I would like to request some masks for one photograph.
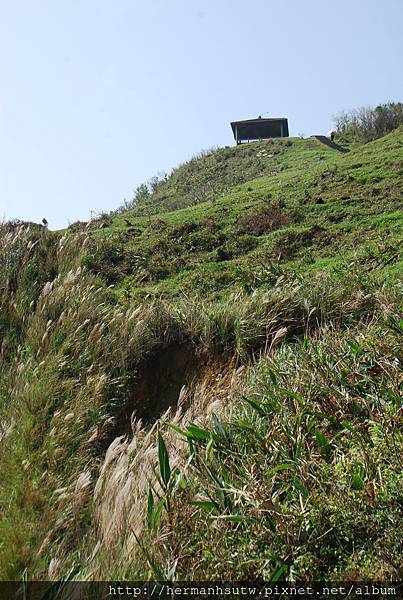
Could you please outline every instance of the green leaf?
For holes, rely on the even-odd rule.
[[[235,421],[235,425],[242,429],[245,429],[249,431],[255,431],[255,428],[249,420],[242,419],[238,419]]]
[[[278,385],[277,384],[277,379],[275,374],[273,370],[272,369],[268,369],[268,373],[271,380],[274,386]]]
[[[147,521],[148,529],[150,530],[152,529],[153,521],[154,503],[154,499],[151,487],[150,485],[149,489],[147,503]]]
[[[169,456],[163,439],[159,430],[158,433],[158,456],[159,460],[160,472],[163,483],[167,486],[169,482],[171,474],[171,471],[169,463]]]
[[[221,489],[225,487],[225,482],[221,479],[219,474],[216,470],[212,465],[207,465],[205,462],[203,465],[206,471],[210,478],[216,485],[219,489]]]
[[[315,434],[315,438],[321,449],[321,453],[322,455],[326,460],[329,459],[332,453],[332,448],[325,436],[319,429],[316,429]]]
[[[248,517],[244,515],[221,515],[212,517],[216,520],[220,520],[238,523],[256,524],[260,525],[262,524],[262,520],[255,517]]]
[[[360,355],[362,352],[362,350],[358,343],[353,341],[347,341],[348,346],[349,346],[352,351],[352,353],[356,355]]]
[[[344,428],[351,432],[351,433],[356,434],[356,433],[354,429],[348,421],[344,420],[342,420],[341,424],[342,424]]]
[[[185,477],[181,476],[179,478],[178,476],[177,484],[178,488],[182,489],[182,490],[186,489],[187,486],[187,482]]]
[[[309,417],[307,420],[306,426],[307,430],[307,432],[308,434],[315,425],[316,419],[313,417]]]
[[[180,428],[176,425],[170,422],[166,421],[163,423],[172,429],[176,432],[185,437],[187,437],[186,432]]]
[[[206,461],[207,463],[211,462],[211,460],[213,449],[214,440],[211,438],[207,444],[206,449]]]
[[[213,502],[211,501],[192,501],[191,504],[198,507],[208,510],[212,511],[217,509],[217,505]]]
[[[293,485],[296,490],[305,498],[308,496],[308,491],[307,489],[299,478],[295,477],[293,481]]]
[[[295,464],[293,463],[282,463],[268,470],[267,475],[271,475],[277,472],[285,470],[291,470],[295,469]]]
[[[152,571],[152,575],[154,576],[154,579],[158,579],[160,581],[164,581],[164,575],[160,569],[158,564],[151,555],[148,551],[141,539],[137,536],[133,528],[131,531],[135,538],[150,567]]]
[[[164,497],[159,500],[159,501],[154,511],[152,519],[152,529],[157,528],[159,524],[162,511],[165,505],[165,497]]]
[[[202,428],[197,425],[193,423],[189,423],[187,429],[186,434],[190,437],[198,441],[209,441],[212,437],[215,441],[220,442],[219,438],[214,434],[207,430]]]
[[[289,398],[291,398],[297,400],[300,405],[304,405],[304,401],[300,392],[295,392],[285,387],[280,387],[280,392],[287,396]]]
[[[324,413],[316,411],[313,411],[309,414],[311,414],[317,418],[323,420],[327,420],[329,416]]]
[[[389,328],[393,330],[394,332],[400,334],[398,335],[403,335],[403,319],[398,320],[394,315],[389,315],[387,321]]]
[[[275,569],[270,575],[268,581],[271,583],[278,581],[287,570],[287,565],[283,564]]]
[[[183,430],[171,422],[165,421],[166,425],[181,435],[185,437],[190,441],[194,440],[199,441],[206,441],[212,438],[218,443],[222,443],[221,442],[220,438],[215,434],[204,429],[193,423],[188,424],[187,430]]]
[[[242,396],[242,400],[247,403],[261,416],[266,416],[267,412],[268,411],[265,411],[261,403],[258,402]]]
[[[362,490],[364,487],[364,482],[361,476],[357,473],[352,475],[352,484],[351,486],[353,490],[358,491]]]

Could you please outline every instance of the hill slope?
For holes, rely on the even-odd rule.
[[[353,256],[356,249],[389,257],[391,265],[399,257],[396,242],[402,236],[401,193],[401,133],[397,132],[344,155],[328,149],[313,138],[264,142],[220,150],[180,168],[150,196],[133,210],[115,218],[109,227],[101,230],[93,240],[85,263],[93,271],[134,299],[140,299],[146,295],[171,297],[198,288],[203,294],[224,291],[238,287],[249,291],[273,281],[273,273],[310,271],[337,264]],[[196,188],[198,184],[221,190],[200,204],[179,208],[188,204],[190,197],[182,192],[187,181]],[[159,211],[157,217],[139,216],[155,201]],[[254,178],[240,185],[236,182],[250,176]],[[238,174],[231,186],[229,174]],[[178,208],[170,211],[173,204]]]
[[[76,578],[110,578],[177,577],[182,579],[280,577],[362,579],[399,577],[398,523],[399,519],[399,396],[401,389],[401,233],[401,130],[341,155],[312,140],[278,140],[212,151],[181,166],[130,209],[57,234],[35,225],[3,224],[0,233],[0,577],[58,578],[72,572]]]

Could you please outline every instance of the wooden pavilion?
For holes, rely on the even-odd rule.
[[[260,118],[231,122],[231,126],[236,143],[239,144],[246,142],[259,140],[278,137],[289,137],[288,118],[266,118],[258,117]]]

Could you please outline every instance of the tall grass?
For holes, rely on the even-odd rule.
[[[249,370],[240,402],[230,405],[221,418],[214,417],[202,430],[191,425],[179,431],[175,423],[167,422],[168,431],[177,430],[179,439],[188,441],[188,450],[182,453],[181,488],[171,495],[169,507],[159,529],[160,543],[154,547],[147,562],[155,577],[160,572],[181,579],[219,578],[224,576],[231,579],[263,577],[268,580],[285,579],[397,579],[401,568],[398,527],[400,518],[401,486],[400,458],[402,443],[399,415],[402,382],[401,355],[402,325],[387,305],[387,315],[377,316],[372,323],[342,332],[331,327],[324,330],[319,337],[280,347]]]
[[[33,578],[62,576],[78,565],[82,577],[186,573],[196,574],[203,564],[212,576],[223,574],[230,559],[221,557],[215,532],[228,533],[237,551],[240,547],[234,537],[247,525],[253,533],[264,512],[269,528],[274,526],[273,501],[262,487],[264,497],[254,497],[255,482],[261,484],[267,469],[293,461],[293,476],[288,468],[275,471],[294,512],[303,505],[310,481],[319,477],[314,460],[311,466],[307,455],[334,457],[339,439],[326,419],[332,411],[355,411],[340,391],[321,396],[328,376],[347,360],[361,358],[352,372],[364,388],[373,372],[364,366],[365,349],[344,343],[340,331],[375,327],[375,323],[383,323],[397,301],[399,290],[383,288],[373,278],[354,273],[308,281],[282,278],[269,292],[238,293],[220,302],[188,297],[177,302],[157,301],[135,306],[117,300],[111,289],[80,265],[87,242],[86,231],[58,239],[44,229],[21,226],[1,230],[0,243],[2,251],[1,308],[2,369],[0,379],[0,574],[5,579],[19,578],[25,570]],[[159,353],[180,347],[192,349],[200,367],[193,381],[187,381],[176,404],[159,421],[170,419],[175,427],[157,431],[159,426],[144,426],[134,414],[130,429],[121,417],[133,410],[132,398],[141,387],[141,374]],[[394,416],[390,425],[376,416],[394,397],[397,374],[392,346],[374,361],[375,374],[386,369],[391,383],[382,380],[381,391],[366,409],[390,434]],[[255,380],[267,373],[275,391],[268,409],[266,392],[246,388],[240,392],[241,378],[260,360]],[[213,415],[244,394],[247,407],[228,424]],[[355,486],[367,485],[376,476],[356,468]],[[205,542],[192,546],[185,529],[192,523]],[[342,445],[349,439],[358,453],[354,431],[343,425]],[[320,338],[327,329],[326,340],[336,339],[334,350],[326,353]],[[151,553],[144,540],[161,542],[161,554]],[[279,356],[275,367],[266,367],[267,354]],[[301,372],[296,367],[296,356],[307,354]],[[181,530],[188,542],[182,550],[178,547]],[[247,573],[239,553],[233,563]],[[309,409],[326,415],[310,421]],[[200,530],[207,509],[210,528]],[[299,341],[319,338],[307,346],[293,346]],[[305,431],[311,421],[315,436],[313,441]],[[213,429],[207,427],[204,416],[210,412]],[[203,548],[218,560],[205,560]],[[261,556],[257,548],[255,564],[261,565]],[[265,431],[273,432],[268,446]],[[389,325],[385,345],[393,333]],[[369,398],[378,393],[370,385]],[[380,469],[382,481],[391,482]],[[274,511],[287,512],[280,504]],[[263,439],[259,450],[253,444]],[[199,562],[192,563],[192,552]]]

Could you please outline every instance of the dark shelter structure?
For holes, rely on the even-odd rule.
[[[237,144],[247,141],[259,140],[277,137],[289,137],[288,121],[287,118],[260,118],[233,122],[231,122],[232,131]]]

